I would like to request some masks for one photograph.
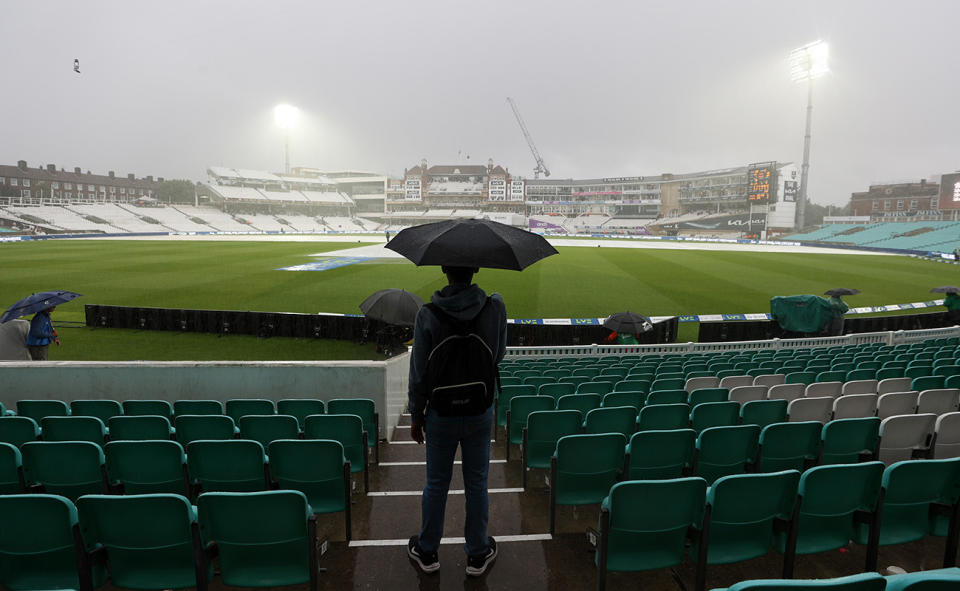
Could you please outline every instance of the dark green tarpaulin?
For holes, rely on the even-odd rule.
[[[815,295],[797,295],[793,296],[776,296],[771,299],[771,314],[774,320],[785,330],[793,332],[812,333],[821,331],[830,320],[833,314],[833,308],[829,300]]]

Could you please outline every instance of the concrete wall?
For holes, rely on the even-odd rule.
[[[380,414],[380,437],[392,438],[392,431],[406,402],[408,354],[385,361],[292,362],[10,362],[0,363],[0,400],[7,408],[15,409],[17,399],[57,399],[69,402],[78,399],[159,399],[171,401],[182,399],[213,399],[223,401],[233,398],[318,398],[324,400],[343,397],[373,398]]]

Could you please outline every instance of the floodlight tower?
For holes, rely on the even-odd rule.
[[[813,80],[829,72],[828,63],[828,45],[820,39],[792,51],[789,56],[791,68],[791,79],[795,82],[800,83],[806,81],[808,94],[806,114],[806,121],[800,186],[796,204],[796,224],[799,231],[805,226],[805,207],[807,199],[812,110],[813,86]]]
[[[289,104],[280,104],[275,107],[274,112],[274,116],[275,124],[284,131],[284,162],[286,175],[290,173],[290,163],[289,152],[290,134],[291,130],[295,128],[299,120],[299,109]]]

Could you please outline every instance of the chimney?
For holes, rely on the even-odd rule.
[[[129,173],[127,176],[128,179],[131,180],[135,180],[135,176],[133,173]]]
[[[75,167],[74,170],[74,174],[78,174],[77,175],[81,174],[81,168],[79,167]]]
[[[149,175],[145,177],[145,180],[152,183],[154,180],[152,175]]]
[[[114,171],[110,171],[109,170],[108,175],[110,178],[114,178],[115,177],[115,173]]]
[[[47,167],[47,171],[52,173],[56,172],[56,166],[53,164],[48,164]]]
[[[91,171],[89,170],[87,170],[86,173],[87,175],[91,175]]]
[[[19,160],[17,163],[18,168],[22,170],[26,170],[27,166],[27,162],[24,160]]]

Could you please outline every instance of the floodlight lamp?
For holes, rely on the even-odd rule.
[[[820,77],[829,71],[828,62],[829,52],[828,43],[819,40],[791,51],[789,56],[791,71],[791,79],[795,82],[799,82]]]
[[[280,104],[275,107],[274,112],[274,117],[276,125],[283,129],[288,130],[296,127],[299,119],[299,109],[289,104]]]

